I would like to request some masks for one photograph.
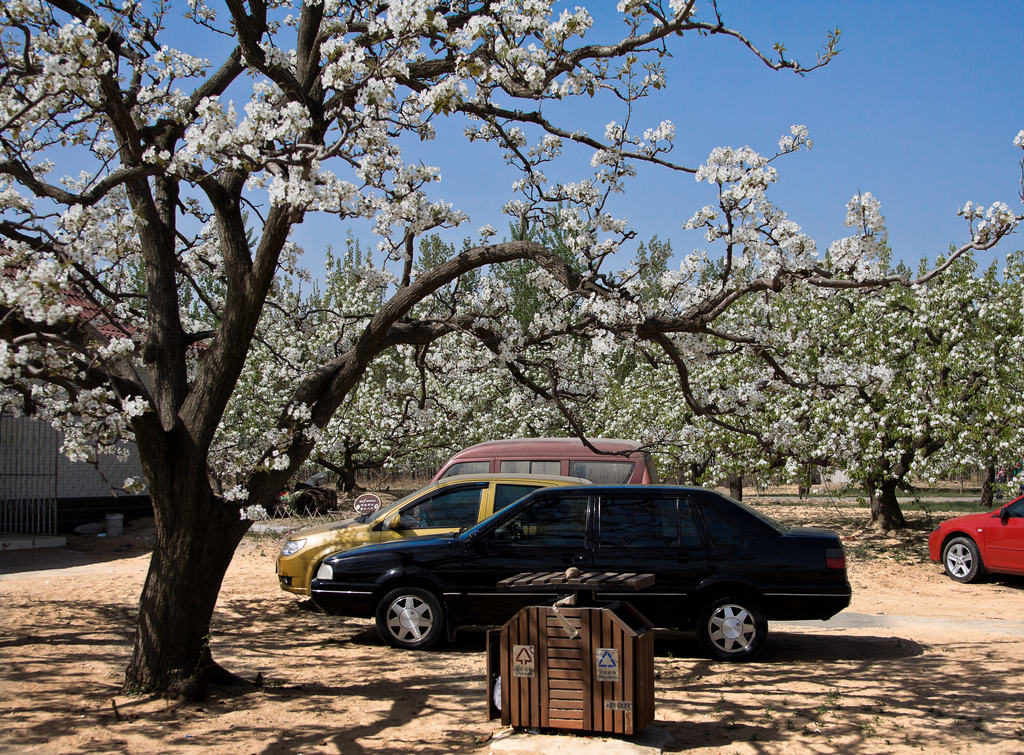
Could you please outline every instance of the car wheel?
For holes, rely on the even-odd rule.
[[[955,581],[963,583],[975,582],[984,572],[984,568],[980,553],[976,544],[973,540],[967,537],[957,537],[950,540],[944,547],[942,561],[947,575]]]
[[[376,614],[376,624],[378,632],[385,641],[392,646],[409,649],[425,649],[437,644],[443,634],[444,624],[444,613],[440,602],[434,594],[424,589],[408,587],[394,590],[386,594],[378,606]]]
[[[704,607],[699,616],[696,630],[700,643],[712,658],[725,661],[742,661],[751,659],[759,653],[763,646],[767,635],[767,620],[755,602],[746,597],[727,596],[713,600]]]

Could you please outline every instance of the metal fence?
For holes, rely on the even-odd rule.
[[[38,534],[52,534],[57,532],[57,432],[44,423],[7,415],[0,415],[0,533],[15,534],[27,533]]]

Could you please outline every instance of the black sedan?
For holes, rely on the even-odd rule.
[[[558,571],[577,566],[581,571],[654,573],[655,585],[633,594],[597,594],[599,600],[628,600],[657,626],[695,631],[703,647],[712,657],[724,660],[747,660],[763,648],[768,620],[827,619],[849,605],[851,594],[842,542],[830,529],[784,527],[745,505],[707,489],[663,486],[591,486],[543,489],[528,496],[463,533],[454,536],[417,538],[342,551],[324,559],[311,586],[312,599],[325,611],[339,615],[374,618],[383,640],[399,648],[427,648],[461,627],[499,626],[523,607],[554,600],[554,592],[509,592],[498,589],[498,581],[522,572]]]

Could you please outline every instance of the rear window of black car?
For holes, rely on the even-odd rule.
[[[768,515],[742,502],[726,496],[721,496],[722,499],[741,509],[762,524],[780,534],[787,532],[791,528],[780,523]]]
[[[740,543],[745,535],[762,535],[784,533],[786,528],[760,512],[741,502],[715,493],[694,493],[695,499],[700,507],[702,515],[714,545],[735,545]]]

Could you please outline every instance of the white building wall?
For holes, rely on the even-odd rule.
[[[62,454],[58,453],[56,462],[57,472],[57,498],[100,497],[113,495],[115,491],[119,492],[126,478],[131,477],[141,480],[142,474],[141,465],[133,444],[128,446],[129,450],[127,459],[123,462],[113,455],[100,455],[95,464],[87,462],[72,462]]]
[[[133,444],[125,445],[129,450],[127,461],[122,462],[114,455],[101,455],[95,464],[88,462],[72,462],[58,450],[61,442],[59,433],[44,423],[25,417],[2,416],[0,423],[0,499],[36,498],[40,487],[40,475],[47,478],[46,486],[55,498],[88,498],[112,496],[128,477],[142,479],[141,465]]]

